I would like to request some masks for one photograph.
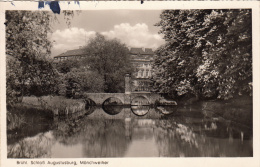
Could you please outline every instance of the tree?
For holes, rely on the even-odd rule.
[[[208,46],[205,50],[203,54],[203,62],[201,66],[197,69],[197,75],[201,83],[204,83],[204,94],[209,96],[212,92],[216,94],[218,98],[228,99],[231,98],[237,94],[245,94],[252,95],[252,21],[251,10],[219,10],[211,12],[207,17],[204,25],[212,27],[218,25],[218,27],[209,31],[207,35],[214,37],[213,40],[208,40]]]
[[[73,59],[68,59],[70,60],[65,60],[60,62],[55,65],[55,67],[58,71],[59,72],[65,74],[72,71],[72,69],[76,67],[80,67],[83,66],[81,62],[79,60]]]
[[[85,59],[84,63],[88,68],[91,72],[92,71],[96,72],[103,77],[104,83],[104,91],[107,92],[123,92],[124,90],[124,77],[126,73],[131,73],[132,69],[128,53],[128,50],[126,46],[115,39],[110,40],[105,38],[103,35],[97,33],[95,38],[91,39],[87,46],[86,45],[85,50],[87,55],[87,59]]]
[[[251,10],[167,10],[162,12],[161,17],[161,21],[155,25],[161,27],[160,33],[164,34],[164,39],[166,40],[166,44],[157,49],[154,65],[155,72],[153,77],[155,90],[169,93],[176,95],[192,94],[197,96],[212,97],[216,97],[226,99],[233,97],[235,94],[245,92],[250,93],[250,87],[252,80],[252,60],[251,23]]]
[[[57,80],[56,79],[56,74],[51,62],[50,63],[49,58],[51,51],[52,44],[48,37],[51,33],[51,24],[54,20],[54,16],[52,13],[43,11],[6,11],[6,45],[7,65],[7,105],[17,101],[18,97],[23,97],[23,95],[34,95],[39,96],[52,93],[54,91]]]
[[[95,93],[104,91],[104,84],[103,77],[96,72],[90,71],[89,70],[84,68],[85,67],[75,68],[76,67],[72,68],[70,72],[64,74],[60,73],[60,74],[59,80],[60,82],[58,86],[59,90],[59,95],[67,96],[68,97],[72,97],[81,96],[83,91],[84,92]]]
[[[48,39],[48,33],[51,32],[50,27],[50,15],[46,12],[15,11],[6,11],[6,55],[11,58],[7,58],[7,100],[11,100],[11,94],[8,93],[16,90],[15,96],[18,97],[18,96],[22,97],[26,93],[34,94],[38,95],[46,92],[46,89],[53,83],[49,83],[53,80],[54,72],[53,74],[51,63],[47,61],[47,58],[50,53],[51,43]],[[38,91],[30,92],[25,92],[32,88]],[[8,104],[11,101],[7,101]]]
[[[125,74],[132,72],[132,68],[130,62],[128,54],[128,50],[125,45],[114,39],[110,40],[106,39],[102,34],[96,34],[96,37],[91,39],[89,43],[84,47],[86,56],[80,60],[76,59],[65,60],[59,63],[55,66],[58,71],[61,78],[59,79],[61,82],[59,85],[60,89],[59,94],[65,95],[69,97],[74,97],[75,92],[90,92],[94,93],[103,92],[124,92],[124,80]]]

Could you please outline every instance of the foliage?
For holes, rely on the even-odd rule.
[[[73,68],[82,66],[81,62],[77,60],[73,59],[68,59],[70,60],[65,60],[60,62],[56,64],[55,63],[55,67],[58,71],[59,72],[65,74],[69,72],[71,72],[71,71]]]
[[[21,82],[22,74],[20,68],[19,70],[20,64],[20,62],[18,61],[14,61],[16,60],[9,56],[7,56],[7,66],[6,77],[7,83],[6,87],[7,101],[9,104],[9,105],[13,105],[15,102],[19,101],[18,97],[20,97],[22,93],[21,90]],[[13,84],[8,84],[11,83]]]
[[[123,92],[124,90],[124,78],[125,74],[130,73],[131,73],[132,70],[128,54],[128,50],[126,46],[115,39],[110,40],[105,38],[104,36],[100,34],[96,34],[95,38],[91,39],[87,46],[85,48],[86,52],[88,56],[88,59],[84,62],[88,68],[92,71],[96,71],[97,73],[103,77],[104,83],[104,92]]]
[[[80,59],[73,59],[65,60],[57,64],[56,63],[56,68],[60,74],[60,83],[58,87],[63,89],[60,89],[60,96],[65,94],[69,97],[74,97],[76,92],[90,92],[94,93],[101,92],[124,92],[124,80],[125,74],[129,73],[133,70],[129,61],[128,50],[125,45],[121,43],[115,39],[110,40],[105,38],[102,34],[96,34],[96,37],[91,39],[89,43],[84,48],[86,55],[86,57]]]
[[[59,88],[59,94],[65,96],[70,97],[74,97],[81,94],[79,93],[81,92],[93,92],[91,93],[99,92],[103,92],[104,90],[104,82],[102,76],[101,76],[96,72],[90,71],[84,68],[85,67],[77,68],[74,67],[71,71],[65,74],[60,74],[60,79],[59,77],[60,83],[58,86]]]
[[[7,104],[12,105],[25,95],[34,95],[39,96],[51,94],[55,91],[58,80],[57,73],[50,61],[50,56],[52,44],[48,37],[52,34],[51,25],[57,19],[53,13],[45,11],[6,11],[6,39],[7,71]],[[73,17],[75,11],[63,11],[64,17],[69,27],[70,24],[69,17]]]
[[[245,9],[241,10],[234,9],[230,10],[167,10],[162,12],[161,17],[161,21],[155,25],[161,27],[160,33],[164,34],[164,39],[166,40],[166,44],[157,49],[154,64],[154,87],[156,91],[177,95],[192,94],[197,96],[210,97],[215,97],[225,99],[231,98],[237,94],[251,94],[252,90],[252,31],[251,10]]]
[[[50,93],[55,83],[53,83],[55,77],[53,69],[51,64],[48,60],[48,56],[50,55],[51,46],[51,42],[48,40],[48,36],[51,31],[50,27],[51,15],[47,12],[16,11],[6,11],[6,48],[7,62],[7,103],[10,104],[15,101],[15,97],[22,97],[25,93],[28,94],[40,95]]]
[[[25,116],[22,114],[18,113],[18,114],[7,112],[7,130],[13,130],[17,128],[17,129],[22,128],[25,122]]]

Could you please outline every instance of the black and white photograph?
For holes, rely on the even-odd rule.
[[[1,124],[1,156],[19,166],[56,166],[79,166],[98,165],[113,166],[109,160],[148,158],[155,159],[167,158],[167,162],[177,160],[209,158],[217,159],[242,159],[244,163],[237,164],[243,166],[247,160],[251,160],[259,153],[255,147],[259,142],[259,128],[259,114],[255,106],[257,102],[255,91],[255,59],[257,53],[254,49],[259,41],[259,34],[254,34],[254,25],[259,30],[259,14],[259,3],[255,3],[257,7],[201,7],[185,6],[181,8],[170,7],[148,8],[148,1],[136,2],[139,6],[146,5],[144,9],[128,7],[98,8],[101,2],[88,2],[97,7],[90,10],[84,9],[83,2],[53,2],[34,2],[36,9],[29,10],[15,9],[15,2],[8,9],[2,10],[4,22],[1,39],[4,50],[1,61],[4,66],[3,81],[1,79],[1,96],[5,97],[1,102]],[[71,4],[79,7],[75,9],[65,8]]]

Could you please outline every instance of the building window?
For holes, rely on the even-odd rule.
[[[148,70],[146,70],[146,77],[148,77],[149,73],[148,75]]]
[[[141,77],[142,76],[142,72],[141,69],[138,73],[138,77]]]

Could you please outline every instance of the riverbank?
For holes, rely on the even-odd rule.
[[[85,103],[83,100],[69,99],[66,98],[61,96],[45,96],[39,97],[32,96],[28,97],[24,97],[21,103],[18,103],[15,105],[7,107],[7,130],[10,131],[15,131],[21,129],[26,125],[29,124],[33,126],[42,121],[44,124],[44,121],[49,120],[53,120],[53,117],[59,115],[67,115],[86,110],[85,109]]]
[[[41,97],[24,97],[22,103],[23,105],[30,106],[43,109],[48,111],[48,110],[52,111],[52,115],[54,116],[59,115],[67,115],[71,114],[85,110],[85,103],[83,99],[69,99],[62,96],[43,96]]]

